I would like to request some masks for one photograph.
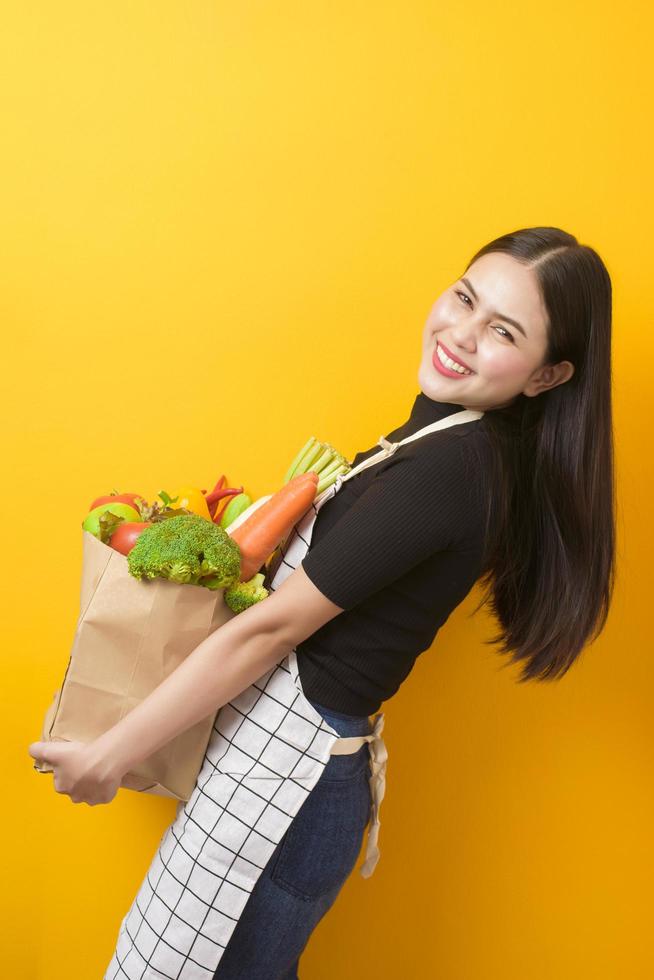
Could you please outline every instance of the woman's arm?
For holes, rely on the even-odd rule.
[[[231,700],[285,657],[290,650],[343,610],[321,594],[300,566],[270,596],[234,617],[211,634],[152,692],[124,718],[91,744],[91,754],[99,766],[122,775],[175,737]]]
[[[27,749],[36,761],[51,764],[55,790],[69,795],[74,803],[85,802],[91,805],[111,802],[125,773],[200,720],[214,713],[284,658],[288,652],[343,610],[315,587],[300,565],[270,596],[229,620],[208,637],[150,694],[119,722],[92,742],[34,742]]]

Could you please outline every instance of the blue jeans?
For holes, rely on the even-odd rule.
[[[298,980],[298,962],[313,930],[332,905],[357,862],[371,810],[369,749],[367,743],[353,754],[331,756],[321,776],[278,845],[256,883],[214,974],[214,980]],[[312,701],[312,705],[341,737],[368,734],[371,729],[369,718],[336,713]]]

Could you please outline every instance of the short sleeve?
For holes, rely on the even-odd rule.
[[[465,439],[453,437],[433,444],[422,446],[405,455],[399,452],[388,460],[385,467],[338,522],[309,550],[302,563],[302,567],[315,586],[335,604],[347,610],[394,582],[435,553],[462,546],[474,515],[467,490],[475,476],[470,470],[470,459],[465,450]]]

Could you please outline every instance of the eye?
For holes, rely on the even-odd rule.
[[[501,331],[500,335],[505,337],[509,339],[512,343],[515,343],[513,336],[504,328],[499,326],[495,326],[494,329]],[[467,294],[457,290],[455,290],[457,296],[461,297],[469,302],[463,304],[472,308],[472,302]]]

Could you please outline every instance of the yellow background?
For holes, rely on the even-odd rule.
[[[2,307],[4,481],[4,636],[3,975],[16,980],[101,980],[124,915],[174,810],[174,802],[121,790],[111,806],[74,805],[33,769],[26,751],[63,676],[77,615],[82,519],[92,498],[115,487],[152,494],[181,482],[211,487],[221,472],[256,496],[276,488],[291,458],[311,433],[351,456],[405,420],[415,397],[422,328],[430,306],[477,248],[499,234],[534,224],[558,225],[601,252],[614,282],[614,414],[619,484],[619,580],[609,622],[563,682],[519,687],[485,640],[494,626],[484,613],[468,618],[480,595],[473,589],[385,711],[389,764],[378,871],[366,882],[356,871],[311,940],[302,961],[302,980],[363,976],[485,980],[641,980],[652,975],[652,718],[654,706],[651,631],[651,451],[652,282],[651,6],[643,1],[532,4],[393,2],[83,2],[4,4],[1,29],[0,300]]]

